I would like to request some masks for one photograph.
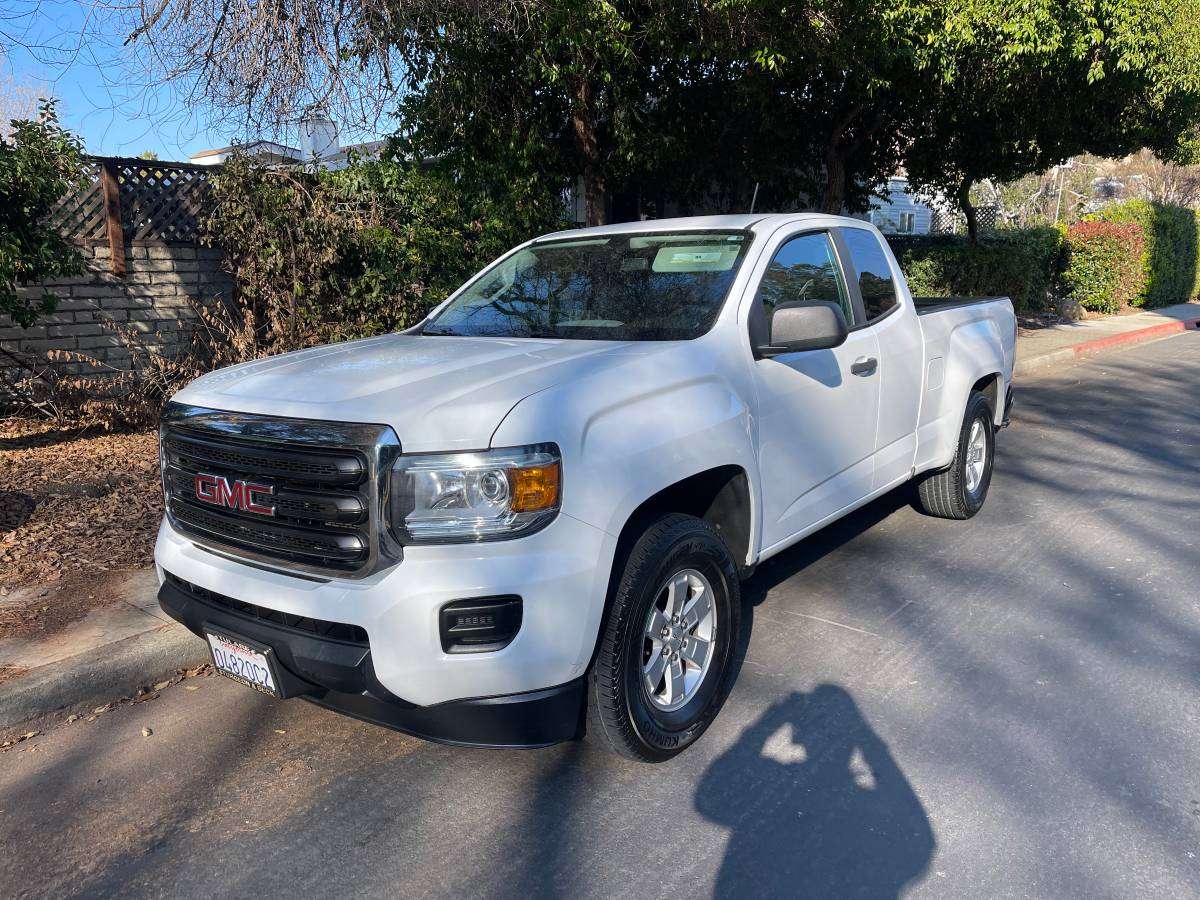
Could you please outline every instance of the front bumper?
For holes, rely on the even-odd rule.
[[[313,579],[236,560],[198,546],[163,522],[154,554],[160,573],[170,573],[202,589],[283,614],[357,626],[367,633],[375,678],[387,692],[415,706],[430,707],[451,701],[527,693],[566,684],[583,675],[595,650],[616,538],[563,514],[543,531],[520,539],[483,544],[406,547],[403,562],[361,579]],[[439,634],[439,612],[450,602],[505,595],[521,596],[524,605],[520,630],[510,644],[493,652],[446,653]]]
[[[230,607],[220,596],[173,577],[166,578],[159,589],[159,602],[164,611],[200,637],[209,627],[239,635],[271,647],[277,661],[280,693],[285,697],[299,697],[340,712],[422,738],[450,744],[495,747],[538,747],[578,737],[584,698],[582,677],[555,687],[513,695],[456,700],[430,706],[419,706],[395,696],[377,680],[368,641],[325,637],[296,628],[272,623]]]

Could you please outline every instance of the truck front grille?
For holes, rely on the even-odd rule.
[[[164,492],[171,525],[199,544],[314,574],[362,576],[382,563],[380,532],[381,481],[379,477],[400,447],[387,427],[273,418],[187,407],[171,403],[164,418],[161,434]],[[253,485],[255,503],[248,503],[239,491]]]

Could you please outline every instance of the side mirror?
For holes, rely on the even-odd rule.
[[[835,348],[845,342],[848,335],[848,327],[841,307],[836,303],[828,301],[783,302],[774,309],[771,322],[769,343],[756,348],[758,358],[763,358],[804,351]]]

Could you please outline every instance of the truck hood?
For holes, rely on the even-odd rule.
[[[523,339],[432,337],[409,335],[390,335],[290,353],[221,369],[197,379],[173,398],[176,402],[222,410],[330,421],[388,424],[395,430],[406,452],[485,448],[502,419],[523,398],[562,382],[612,364],[632,353],[640,356],[663,348],[664,344]]]

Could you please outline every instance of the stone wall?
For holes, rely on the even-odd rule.
[[[0,350],[45,362],[48,350],[74,350],[122,370],[130,367],[131,355],[121,331],[136,335],[138,343],[168,350],[186,339],[188,321],[193,318],[192,301],[211,302],[215,297],[231,298],[233,283],[221,269],[219,251],[192,243],[136,243],[125,248],[126,275],[113,276],[108,242],[78,242],[87,271],[81,276],[48,282],[44,286],[60,298],[55,313],[43,316],[30,328],[17,327],[7,316],[0,316]],[[17,365],[8,353],[0,353],[0,387],[17,374]],[[80,373],[96,371],[84,362],[54,362],[62,371]],[[38,288],[21,289],[40,295]]]

